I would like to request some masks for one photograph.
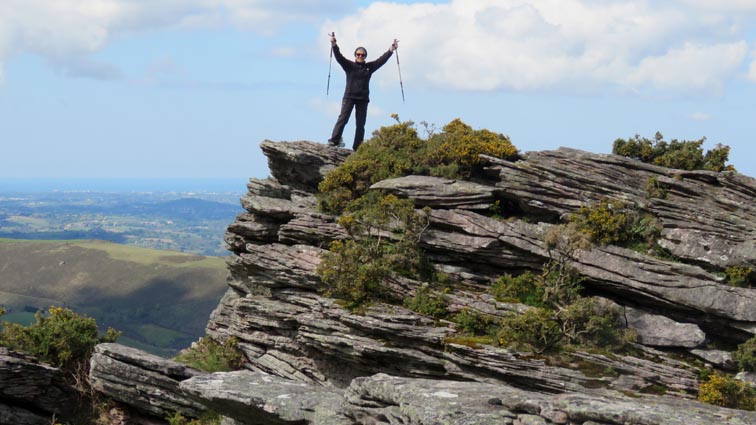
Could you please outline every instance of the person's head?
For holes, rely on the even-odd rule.
[[[363,47],[357,47],[354,53],[356,62],[361,63],[365,62],[365,60],[367,56],[367,52],[365,48]]]

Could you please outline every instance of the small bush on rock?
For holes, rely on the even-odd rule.
[[[661,230],[659,224],[651,214],[644,214],[635,207],[630,206],[620,201],[605,199],[592,205],[580,208],[576,213],[571,215],[570,221],[574,223],[579,231],[586,233],[594,243],[604,245],[611,244],[624,245],[636,242],[645,242],[650,243],[656,240]]]
[[[228,371],[239,370],[243,368],[244,358],[242,351],[238,348],[238,340],[232,337],[221,343],[214,340],[208,337],[203,337],[189,348],[177,355],[174,360],[200,370],[208,372],[224,372]]]
[[[754,273],[753,268],[745,266],[733,266],[725,269],[725,274],[727,277],[729,284],[733,286],[746,287],[750,287],[751,278]]]
[[[669,142],[663,140],[662,134],[657,132],[653,141],[637,135],[627,140],[617,138],[613,145],[613,153],[640,160],[644,162],[666,167],[687,170],[734,171],[734,167],[726,165],[730,150],[729,146],[718,144],[704,155],[702,145],[706,139],[704,138],[693,141],[679,141],[675,139]]]
[[[421,314],[438,319],[442,319],[448,316],[449,313],[447,309],[448,301],[445,292],[439,291],[433,291],[428,285],[424,285],[416,291],[414,296],[404,300],[404,306],[409,309]]]
[[[365,196],[350,203],[349,212],[339,219],[339,223],[351,237],[343,241],[335,241],[331,243],[329,252],[322,255],[320,263],[316,271],[326,286],[325,295],[346,300],[349,308],[355,308],[367,302],[375,300],[391,300],[393,296],[388,289],[384,281],[392,275],[396,274],[423,281],[433,281],[434,273],[425,259],[419,246],[419,237],[428,225],[428,219],[425,213],[415,211],[412,200],[402,200],[393,195],[385,195],[373,190]]]
[[[367,141],[341,165],[329,173],[319,185],[318,205],[321,211],[333,214],[341,214],[350,202],[362,196],[371,185],[385,179],[413,174],[418,175],[429,175],[448,178],[469,178],[472,171],[480,163],[479,155],[484,154],[504,159],[513,159],[517,157],[517,150],[506,136],[486,130],[474,130],[457,118],[444,127],[442,132],[431,134],[427,140],[420,139],[412,121],[400,122],[396,116],[398,123],[394,125],[383,127],[373,133],[373,137]]]
[[[0,335],[0,345],[32,355],[42,361],[72,372],[80,368],[87,363],[96,344],[104,342],[115,342],[120,333],[109,327],[105,335],[100,336],[95,319],[79,315],[69,309],[55,306],[49,308],[48,315],[38,311],[35,315],[35,322],[28,326],[24,326],[16,323],[3,322],[2,331]]]
[[[713,373],[708,376],[708,381],[700,383],[699,390],[698,400],[702,402],[718,406],[746,410],[756,410],[756,390],[751,387],[748,383],[736,380],[734,378],[717,373]]]

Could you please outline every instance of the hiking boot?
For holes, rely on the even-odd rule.
[[[345,146],[343,140],[343,138],[341,138],[337,140],[329,140],[328,143],[330,146],[337,147],[343,147]]]

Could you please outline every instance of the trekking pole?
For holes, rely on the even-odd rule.
[[[407,103],[405,101],[405,97],[403,87],[403,83],[402,79],[401,70],[398,52],[398,46],[395,51],[400,80],[400,84],[403,102],[403,103]],[[393,40],[395,44],[399,41],[396,39]]]
[[[331,74],[331,69],[333,54],[333,48],[332,44],[330,49],[329,66],[328,74],[327,91],[327,97],[329,93]],[[330,37],[335,37],[335,32],[332,33],[328,35],[332,36]]]

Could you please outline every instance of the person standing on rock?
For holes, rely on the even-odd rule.
[[[386,63],[398,46],[398,40],[395,39],[388,50],[376,60],[366,63],[367,52],[364,47],[357,47],[354,53],[355,57],[354,63],[342,55],[336,41],[335,33],[330,33],[330,39],[333,55],[346,74],[346,83],[341,110],[328,143],[332,146],[343,146],[342,135],[353,109],[355,109],[356,126],[353,147],[356,151],[364,139],[365,127],[369,97],[369,82],[373,73]]]

